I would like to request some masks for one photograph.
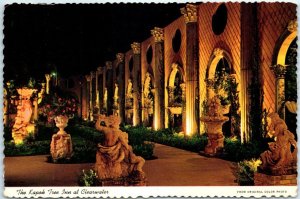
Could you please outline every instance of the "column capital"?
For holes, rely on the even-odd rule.
[[[292,20],[291,20],[288,25],[287,28],[289,32],[293,32],[297,31],[297,28],[298,24],[296,19]]]
[[[196,5],[188,4],[186,6],[180,9],[181,13],[184,15],[185,23],[196,22],[197,22],[197,7]]]
[[[124,53],[117,53],[116,56],[117,62],[119,63],[124,62]]]
[[[97,73],[100,74],[102,74],[104,70],[104,68],[102,67],[98,67],[97,69]]]
[[[50,74],[45,74],[46,81],[50,81],[51,78]]]
[[[141,51],[140,47],[140,43],[136,42],[133,42],[131,45],[132,51],[133,49],[133,54],[140,54],[140,49]]]
[[[91,78],[95,78],[96,75],[94,71],[91,71],[90,74]]]
[[[105,64],[107,70],[113,69],[112,68],[112,62],[110,61],[106,61]]]
[[[151,32],[151,33],[155,40],[155,42],[162,42],[164,39],[164,31],[163,29],[158,27],[154,27],[153,31],[152,29]]]
[[[279,64],[275,64],[277,65],[274,65],[270,67],[271,69],[274,73],[276,78],[281,79],[285,77],[286,71],[286,66]]]
[[[89,75],[85,75],[86,81],[89,82],[91,81],[91,76]]]

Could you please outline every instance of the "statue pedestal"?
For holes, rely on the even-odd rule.
[[[285,175],[273,176],[275,175],[269,175],[261,173],[256,172],[254,175],[254,184],[257,186],[272,186],[276,185],[283,186],[293,185],[296,186],[297,184],[297,174]]]
[[[213,156],[217,155],[218,152],[223,149],[224,145],[224,136],[222,130],[222,126],[224,122],[228,121],[228,118],[226,117],[221,116],[219,117],[210,117],[206,116],[199,119],[204,122],[206,124],[208,137],[208,143],[205,148],[205,151],[204,151],[206,155]]]
[[[71,137],[69,134],[65,133],[63,134],[54,134],[52,137],[50,152],[53,160],[55,162],[59,159],[65,159],[69,160],[72,156],[73,149],[72,148],[72,142]]]

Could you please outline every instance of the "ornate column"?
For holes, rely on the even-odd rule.
[[[285,101],[285,82],[286,66],[280,65],[282,64],[278,64],[270,67],[273,72],[274,72],[276,79],[276,98],[275,109],[278,114],[284,119],[284,109],[283,107],[282,112],[280,112],[280,110],[282,107]]]
[[[185,83],[181,83],[183,84],[180,84],[180,86],[182,90],[182,128],[183,132],[187,132],[185,130],[186,126],[183,124],[186,124],[186,88]]]
[[[119,93],[119,116],[121,120],[121,123],[125,123],[126,119],[125,112],[125,68],[124,59],[124,55],[123,53],[119,53],[116,55],[117,61],[117,66],[119,69],[118,81]]]
[[[198,127],[199,118],[197,118],[198,114],[198,109],[196,101],[199,96],[196,96],[196,92],[198,85],[198,42],[197,19],[197,6],[195,5],[187,4],[185,8],[181,8],[181,12],[184,16],[185,21],[186,25],[186,132],[185,130],[186,135],[191,135],[197,133]]]
[[[90,82],[90,89],[89,91],[90,95],[89,93],[90,97],[89,104],[90,108],[89,110],[90,120],[93,121],[94,106],[93,97],[94,99],[93,92],[93,78],[95,78],[95,72],[90,72],[91,79]]]
[[[46,82],[46,94],[49,94],[50,86],[50,81],[51,77],[50,74],[45,74]]]
[[[103,67],[98,67],[97,70],[97,82],[96,84],[98,88],[96,92],[97,92],[96,100],[96,104],[98,108],[98,114],[100,114],[100,110],[102,109],[103,105],[103,89],[104,91],[103,84]],[[101,78],[100,79],[99,81],[99,74]],[[100,82],[100,87],[99,85]]]
[[[113,70],[112,63],[111,61],[107,61],[106,64],[106,79],[107,97],[107,115],[112,115],[113,113],[113,105],[114,89],[113,74]]]
[[[161,28],[155,27],[151,32],[155,40],[154,60],[155,67],[154,65],[155,88],[154,107],[155,105],[154,116],[154,126],[155,130],[164,128],[165,126],[164,124],[165,120],[164,115],[165,117],[164,96],[164,42],[164,30]]]
[[[135,75],[133,78],[133,126],[136,126],[141,124],[141,119],[142,117],[141,112],[142,107],[141,106],[141,78],[140,80],[141,72],[141,62],[140,47],[140,43],[135,42],[131,44],[131,46],[133,53],[133,72]]]
[[[90,88],[91,76],[89,75],[85,75],[87,88],[86,89],[86,115],[87,119],[91,120],[90,119]]]
[[[98,83],[98,74],[99,76],[98,71],[98,67],[97,70],[95,72],[95,96],[96,94],[95,99],[95,107],[97,111],[98,114],[100,109],[99,106],[99,98]]]

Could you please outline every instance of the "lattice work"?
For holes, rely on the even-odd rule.
[[[240,37],[241,33],[240,22],[240,3],[226,3],[228,17],[227,20],[227,24],[223,33],[219,35],[215,35],[213,32],[211,23],[213,14],[220,4],[218,3],[207,3],[199,5],[198,10],[199,15],[198,19],[199,29],[199,63],[200,67],[199,68],[200,100],[200,106],[206,97],[206,85],[204,81],[206,77],[206,73],[210,58],[213,52],[214,48],[221,48],[227,51],[231,56],[232,60],[231,64],[236,73],[238,83],[240,80],[240,45],[241,41]]]
[[[258,8],[259,26],[260,35],[261,59],[261,64],[263,84],[264,98],[264,107],[271,111],[275,111],[275,101],[276,97],[275,88],[275,77],[273,73],[269,68],[272,64],[272,57],[273,59],[275,45],[279,45],[278,40],[285,30],[287,26],[290,21],[296,18],[296,5],[289,3],[260,3]]]

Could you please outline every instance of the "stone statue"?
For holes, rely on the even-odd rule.
[[[30,133],[35,134],[36,130],[35,125],[31,123],[31,119],[32,113],[33,112],[32,105],[30,99],[31,95],[35,92],[36,92],[36,89],[20,88],[22,89],[17,89],[18,93],[20,97],[19,103],[17,107],[17,113],[13,127],[12,132],[12,136],[14,140],[15,144],[19,144],[23,143],[24,140]]]
[[[268,115],[268,125],[269,131],[271,131],[270,135],[274,136],[275,142],[268,143],[269,145],[269,149],[261,154],[260,157],[262,161],[262,165],[258,168],[262,172],[269,173],[273,175],[279,175],[292,174],[296,173],[297,153],[297,144],[295,140],[294,135],[287,129],[287,125],[285,124],[284,120],[281,119],[277,113],[272,113]]]
[[[145,180],[145,175],[142,169],[145,161],[142,157],[134,155],[132,148],[128,143],[128,137],[127,133],[123,132],[119,129],[120,119],[118,116],[112,115],[108,117],[102,115],[98,115],[97,121],[95,125],[96,129],[102,132],[105,138],[102,144],[98,144],[98,150],[96,156],[96,162],[95,169],[98,175],[101,180],[110,179],[114,179],[131,176],[137,180]]]

